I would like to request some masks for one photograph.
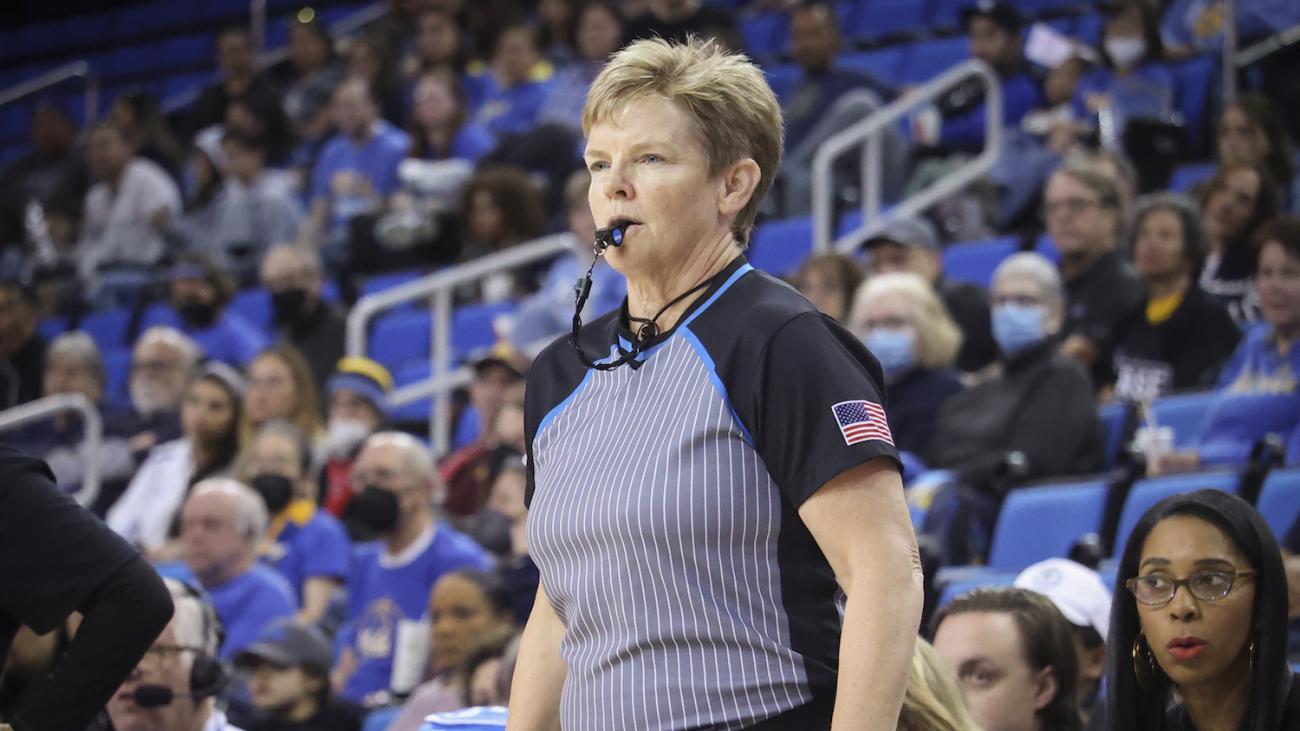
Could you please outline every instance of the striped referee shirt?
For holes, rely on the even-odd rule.
[[[879,366],[860,342],[785,284],[757,271],[739,256],[694,303],[674,329],[655,338],[633,364],[604,372],[584,367],[565,338],[550,345],[530,371],[526,401],[530,549],[554,609],[567,629],[560,652],[568,667],[559,708],[565,731],[827,727],[834,700],[841,621],[835,602],[838,588],[830,566],[796,511],[803,501],[844,470],[875,458],[898,459],[880,410],[883,391]],[[583,328],[586,351],[617,353],[630,346],[625,307]]]

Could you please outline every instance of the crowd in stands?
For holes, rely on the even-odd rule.
[[[243,26],[216,34],[215,77],[188,106],[172,111],[146,92],[124,92],[80,133],[65,108],[42,101],[31,114],[30,149],[0,169],[0,409],[56,394],[81,394],[100,410],[105,433],[92,454],[81,421],[71,414],[0,433],[0,438],[47,460],[61,487],[76,494],[93,459],[103,484],[89,507],[168,575],[179,611],[128,686],[158,683],[205,700],[159,710],[118,695],[107,711],[116,729],[197,728],[218,715],[246,729],[418,730],[427,715],[507,702],[514,654],[538,584],[525,528],[523,390],[531,357],[571,326],[574,282],[588,265],[594,230],[581,156],[585,92],[608,56],[635,37],[705,35],[763,62],[784,110],[786,158],[759,225],[809,214],[812,157],[821,142],[923,83],[856,63],[844,3],[674,0],[394,1],[381,19],[341,41],[308,12],[287,20],[287,60],[263,68]],[[1002,0],[980,0],[957,13],[960,35],[1002,82],[1004,153],[984,179],[917,216],[901,216],[844,252],[810,254],[779,275],[861,339],[878,359],[928,569],[985,562],[1006,495],[1025,485],[1125,471],[1133,479],[1214,469],[1249,471],[1270,443],[1279,466],[1300,465],[1300,194],[1294,121],[1256,90],[1200,109],[1209,131],[1199,142],[1180,112],[1179,64],[1217,61],[1225,22],[1219,2],[1106,0],[1068,9],[1096,32],[1070,35]],[[1059,558],[951,600],[931,613],[916,652],[900,729],[1211,729],[1225,712],[1257,731],[1300,727],[1300,693],[1287,686],[1287,619],[1300,616],[1300,519],[1274,534],[1247,500],[1203,490],[1159,502],[1113,550],[1112,571]],[[572,249],[540,265],[490,276],[455,293],[457,304],[504,303],[483,351],[462,355],[474,377],[458,402],[448,454],[430,449],[427,428],[389,408],[401,363],[345,354],[346,311],[372,275],[453,266],[502,252],[551,232],[568,233]],[[885,132],[880,183],[887,204],[948,173],[984,146],[985,94],[974,82],[960,84]],[[1161,441],[1153,404],[1185,391],[1209,394],[1201,427],[1177,445]],[[1251,39],[1300,24],[1300,4],[1270,0],[1237,0],[1237,34]],[[947,253],[994,235],[1014,242],[984,282],[946,272]],[[585,318],[620,307],[626,283],[599,261]],[[1133,408],[1133,449],[1115,449],[1099,408]],[[856,206],[858,165],[833,170],[838,209]],[[1176,160],[1152,159],[1146,141],[1175,128],[1185,137]],[[0,711],[39,667],[13,662],[0,689]],[[754,18],[777,19],[789,37],[776,47],[755,47]],[[227,661],[232,678],[200,691],[200,659]],[[20,634],[37,659],[58,645]],[[1167,172],[1186,160],[1204,160],[1182,177]],[[251,291],[270,304],[261,313],[245,305]],[[1203,643],[1179,644],[1193,627]]]

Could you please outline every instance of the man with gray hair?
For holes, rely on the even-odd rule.
[[[271,248],[261,262],[260,275],[262,285],[270,294],[273,324],[280,340],[292,344],[301,351],[311,367],[315,383],[323,387],[333,373],[334,366],[345,354],[346,319],[337,307],[323,300],[324,271],[319,253],[307,247],[291,244],[280,244]]]
[[[190,376],[200,359],[201,351],[195,342],[177,329],[164,326],[154,326],[149,328],[138,338],[132,351],[128,383],[128,390],[134,418],[129,428],[131,451],[139,464],[154,445],[181,438],[181,427],[179,417],[180,400]]]
[[[249,487],[228,478],[213,478],[199,482],[191,491],[182,508],[180,520],[180,537],[182,557],[189,570],[211,596],[213,604],[226,629],[225,641],[220,650],[220,657],[227,660],[255,641],[268,624],[283,617],[292,617],[297,609],[292,588],[280,574],[257,561],[257,551],[268,525],[267,511],[260,496]]]
[[[489,554],[472,540],[435,518],[434,503],[444,490],[428,448],[410,435],[398,432],[381,432],[370,437],[355,461],[351,478],[357,493],[348,506],[348,519],[362,524],[379,540],[356,549],[347,582],[348,606],[338,645],[343,648],[333,674],[334,684],[348,700],[372,706],[385,701],[397,649],[397,630],[401,622],[421,619],[434,584],[445,572],[459,568],[492,569]]]

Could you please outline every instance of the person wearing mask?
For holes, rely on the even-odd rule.
[[[1083,727],[1077,696],[1077,665],[1069,622],[1046,596],[1024,589],[1007,587],[975,590],[960,596],[938,611],[931,624],[933,649],[955,675],[974,720],[983,731],[1081,731]]]
[[[264,350],[250,363],[247,370],[248,382],[244,397],[244,420],[241,426],[241,438],[245,444],[249,444],[259,428],[275,420],[287,421],[301,430],[313,444],[325,435],[318,403],[318,390],[312,378],[310,369],[302,354],[290,345],[282,343]]]
[[[138,288],[148,281],[145,270],[158,262],[167,247],[164,233],[181,212],[180,192],[170,176],[157,163],[136,156],[120,129],[110,124],[100,124],[89,132],[86,146],[87,164],[95,183],[86,194],[83,208],[81,237],[76,250],[77,264],[82,280],[93,283],[92,298],[97,294],[96,288],[103,287],[109,300],[118,295],[108,290],[118,285]],[[115,277],[115,270],[119,270],[121,277]]]
[[[993,339],[989,314],[987,292],[978,284],[948,280],[943,273],[942,245],[933,226],[928,220],[917,217],[899,217],[894,219],[880,232],[867,239],[861,247],[867,254],[867,273],[872,276],[894,272],[907,272],[918,275],[930,283],[961,332],[961,347],[956,358],[956,367],[967,374],[979,371],[993,362],[997,355],[997,346]]]
[[[266,169],[266,140],[228,131],[222,137],[222,148],[227,161],[227,174],[224,186],[214,202],[215,229],[210,236],[214,247],[211,256],[226,270],[235,274],[238,280],[246,282],[254,277],[258,263],[271,242],[294,241],[303,218],[303,213],[293,189],[283,176]]]
[[[172,603],[156,573],[129,545],[59,490],[45,464],[0,446],[0,591],[0,676],[6,673],[16,633],[25,625],[38,635],[47,635],[65,624],[74,611],[82,615],[78,632],[50,670],[32,679],[16,705],[0,710],[0,726],[15,731],[76,731],[87,728],[172,616]]]
[[[48,344],[37,330],[37,302],[34,288],[14,280],[0,281],[0,409],[6,409],[40,398],[43,387],[43,374]]]
[[[184,116],[185,137],[191,139],[201,130],[225,122],[227,107],[233,102],[246,100],[278,107],[278,93],[271,81],[257,72],[253,41],[247,26],[229,26],[219,32],[216,39],[216,64],[220,77],[203,90]]]
[[[257,561],[257,550],[265,536],[269,518],[263,501],[252,489],[229,478],[208,478],[194,486],[182,508],[180,518],[181,557],[186,567],[208,593],[225,630],[219,657],[227,662],[254,642],[268,624],[282,617],[293,617],[297,608],[293,591],[284,577]]]
[[[410,137],[380,117],[380,108],[370,85],[362,79],[350,78],[338,86],[332,99],[332,116],[338,133],[323,147],[312,171],[310,190],[311,207],[308,221],[300,233],[299,241],[322,251],[323,259],[332,264],[344,264],[349,256],[350,221],[359,215],[380,213],[385,201],[400,187],[396,169],[410,148]]]
[[[1211,465],[1245,465],[1257,440],[1274,433],[1293,444],[1300,429],[1300,303],[1300,217],[1280,217],[1262,227],[1258,237],[1259,264],[1256,280],[1264,326],[1249,330],[1219,376],[1215,401],[1209,408],[1192,448],[1166,455],[1150,469],[1154,473],[1192,471]]]
[[[1082,161],[1068,160],[1049,178],[1044,195],[1044,211],[1048,232],[1060,254],[1060,273],[1065,282],[1066,300],[1060,338],[1060,353],[1079,361],[1090,370],[1094,385],[1105,383],[1110,369],[1111,355],[1119,322],[1141,304],[1145,287],[1139,272],[1116,251],[1125,213],[1113,178]]]
[[[206,477],[227,474],[233,467],[239,448],[239,429],[243,378],[231,368],[219,363],[209,363],[200,368],[186,386],[180,408],[182,438],[154,446],[120,498],[107,513],[106,522],[117,533],[152,556],[157,557],[166,550],[166,558],[174,557],[176,547],[166,548],[176,515],[191,486]]]
[[[1168,118],[1174,109],[1174,78],[1169,69],[1162,64],[1163,52],[1155,11],[1142,0],[1109,0],[1101,5],[1105,16],[1100,50],[1103,64],[1081,79],[1075,94],[1075,113],[1079,119],[1096,119],[1099,114],[1111,114],[1116,134],[1122,135],[1126,122],[1135,119],[1163,120]]]
[[[345,622],[336,645],[341,648],[333,673],[333,683],[344,698],[371,707],[387,701],[390,676],[395,659],[398,625],[404,620],[415,620],[423,616],[432,589],[442,575],[457,568],[490,569],[491,558],[471,540],[435,518],[433,502],[443,489],[428,449],[407,433],[383,432],[370,436],[357,459],[351,476],[357,491],[348,508],[348,516],[364,525],[379,540],[356,550],[347,582],[348,601]]]
[[[1135,265],[1146,283],[1147,297],[1142,305],[1119,323],[1114,356],[1114,397],[1145,402],[1174,391],[1198,390],[1211,387],[1242,336],[1224,305],[1199,287],[1196,276],[1203,264],[1207,239],[1194,204],[1189,199],[1171,194],[1158,194],[1139,199],[1127,232],[1125,249],[1132,252]]]
[[[491,52],[490,71],[482,79],[481,96],[474,100],[471,122],[484,128],[496,136],[525,133],[532,127],[545,100],[548,86],[546,80],[534,78],[534,68],[541,59],[533,29],[529,25],[517,24],[503,27],[496,36]]]
[[[946,666],[929,642],[918,637],[909,674],[907,689],[899,719],[897,731],[981,731],[973,719],[959,688],[954,672]]]
[[[1300,678],[1287,668],[1286,643],[1287,584],[1276,538],[1255,509],[1239,497],[1212,489],[1166,497],[1142,515],[1122,549],[1115,585],[1115,603],[1108,643],[1108,727],[1117,731],[1239,729],[1253,731],[1300,729]]]
[[[243,456],[241,471],[248,485],[261,496],[270,519],[266,534],[258,549],[259,557],[283,576],[294,590],[299,610],[296,618],[306,624],[315,624],[323,618],[334,594],[346,576],[351,547],[346,533],[337,519],[318,508],[316,500],[317,487],[313,477],[311,444],[300,429],[285,421],[271,421],[260,428]]]
[[[863,269],[852,257],[837,253],[811,254],[803,261],[793,281],[800,293],[822,313],[840,323],[847,322],[854,295],[864,279]]]
[[[935,431],[935,420],[943,404],[965,388],[952,367],[961,339],[960,331],[928,283],[916,275],[908,273],[889,273],[873,276],[858,290],[847,325],[876,357],[881,365],[888,396],[887,410],[895,443],[899,450],[916,456],[928,454]]]
[[[1080,676],[1076,685],[1080,707],[1089,729],[1104,729],[1104,704],[1100,695],[1106,664],[1106,641],[1110,620],[1112,600],[1110,591],[1096,571],[1068,559],[1052,558],[1034,564],[1021,571],[1014,580],[1014,586],[1034,591],[1047,597],[1069,622]]]
[[[323,299],[322,294],[325,283],[325,272],[320,256],[315,250],[292,244],[278,244],[267,251],[260,268],[260,279],[271,300],[272,323],[280,341],[292,345],[300,351],[310,367],[314,383],[324,386],[345,351],[346,318],[339,308]]]
[[[387,398],[393,387],[392,375],[381,364],[362,356],[349,356],[338,361],[336,369],[327,381],[325,390],[327,409],[325,449],[325,462],[320,477],[322,506],[336,517],[343,518],[354,493],[351,475],[355,460],[366,439],[387,424]]]
[[[252,704],[264,717],[249,725],[249,731],[360,731],[362,727],[361,710],[333,697],[329,679],[332,651],[329,640],[319,629],[301,621],[278,620],[267,627],[257,641],[235,657],[234,664],[249,675],[248,688]]]
[[[247,365],[266,346],[265,337],[255,326],[237,312],[231,311],[228,306],[234,294],[234,284],[228,275],[203,254],[189,253],[181,256],[171,270],[169,292],[170,307],[147,316],[153,325],[166,325],[179,330],[197,343],[207,360],[214,360],[236,367]]]
[[[993,331],[1001,353],[1002,372],[948,399],[939,410],[936,432],[925,462],[930,468],[950,470],[957,475],[954,485],[935,496],[921,532],[937,537],[945,564],[963,564],[979,557],[990,538],[1003,491],[1012,486],[1006,482],[1007,467],[1017,465],[1018,479],[1027,480],[1092,473],[1102,468],[1103,442],[1092,386],[1081,365],[1057,352],[1056,341],[1065,318],[1065,298],[1059,275],[1050,262],[1036,253],[1013,254],[995,270],[990,297]],[[974,489],[957,489],[956,484]]]
[[[1257,166],[1233,163],[1223,165],[1207,184],[1200,196],[1200,207],[1209,243],[1205,265],[1200,277],[1201,288],[1225,303],[1237,324],[1244,325],[1259,319],[1257,296],[1253,286],[1258,260],[1258,251],[1254,246],[1254,238],[1261,225],[1275,216],[1279,209],[1279,196],[1275,183],[1265,170]]]

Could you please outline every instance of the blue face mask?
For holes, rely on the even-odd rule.
[[[1013,356],[1028,350],[1043,341],[1045,337],[1043,308],[1039,306],[1008,303],[996,306],[992,312],[992,329],[994,338],[1005,356]]]
[[[888,329],[876,327],[862,340],[866,346],[878,360],[886,376],[895,376],[908,370],[915,364],[915,334],[911,328]]]

